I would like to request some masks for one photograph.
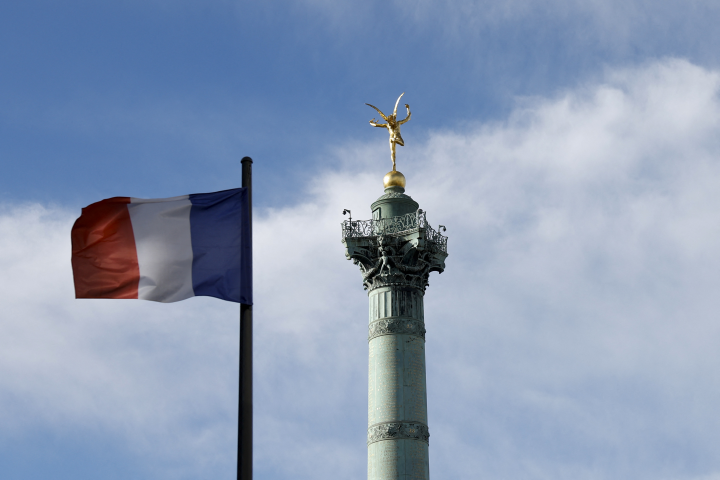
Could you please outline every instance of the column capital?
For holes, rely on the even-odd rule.
[[[346,257],[361,268],[364,288],[369,291],[386,286],[394,286],[414,288],[424,292],[429,284],[429,273],[435,271],[442,273],[445,268],[445,260],[447,256],[447,237],[434,230],[427,222],[425,212],[419,209],[415,212],[388,218],[354,221],[348,220],[342,223],[343,243],[346,248]]]

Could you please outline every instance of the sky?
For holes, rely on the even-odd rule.
[[[345,207],[358,219],[370,218],[370,204],[382,194],[382,176],[391,168],[386,133],[367,124],[376,114],[365,102],[389,111],[402,91],[414,114],[402,131],[406,145],[398,150],[398,168],[407,176],[407,191],[426,212],[431,225],[447,225],[449,255],[443,275],[432,273],[425,303],[431,478],[506,480],[720,480],[720,350],[720,36],[720,3],[700,0],[382,1],[279,0],[270,2],[171,0],[80,1],[30,0],[0,3],[0,473],[0,479],[138,479],[178,480],[235,478],[237,421],[238,305],[202,296],[173,304],[122,300],[74,300],[69,231],[83,206],[113,196],[159,198],[239,187],[241,157],[254,158],[255,372],[255,476],[256,480],[366,478],[367,300],[358,268],[345,259],[339,228]]]

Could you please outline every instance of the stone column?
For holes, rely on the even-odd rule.
[[[423,291],[414,288],[400,287],[381,287],[370,292],[368,428],[368,478],[373,480],[386,479],[429,479],[427,408],[424,338],[425,331],[423,316]]]
[[[346,257],[359,265],[369,297],[368,456],[368,480],[429,480],[427,399],[425,357],[425,332],[423,300],[431,271],[443,272],[447,255],[447,238],[432,229],[427,223],[425,214],[413,199],[404,194],[404,176],[402,185],[386,185],[385,194],[372,204],[373,219],[366,221],[347,221],[343,223],[343,242],[346,247]]]

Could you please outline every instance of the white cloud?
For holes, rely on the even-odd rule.
[[[426,300],[432,475],[462,478],[643,479],[715,478],[720,470],[714,446],[720,441],[717,415],[720,324],[716,291],[720,285],[720,145],[718,135],[720,74],[677,60],[665,60],[634,69],[609,71],[603,83],[586,85],[552,99],[527,99],[506,122],[474,126],[463,132],[436,132],[423,143],[401,149],[397,166],[408,176],[408,191],[427,211],[431,223],[448,225],[450,255],[445,274],[433,276]],[[0,336],[0,434],[8,439],[38,425],[67,433],[80,424],[123,437],[129,444],[162,445],[162,454],[194,471],[229,472],[234,463],[236,307],[211,300],[193,300],[176,304],[72,300],[68,234],[73,215],[59,208],[7,207],[0,215],[3,309]],[[329,156],[343,161],[336,171],[319,174],[302,204],[256,213],[256,468],[260,478],[335,478],[341,469],[350,479],[365,477],[366,300],[356,267],[344,259],[338,231],[342,208],[352,208],[354,218],[369,217],[369,205],[380,193],[380,179],[389,163],[384,142],[336,148]]]

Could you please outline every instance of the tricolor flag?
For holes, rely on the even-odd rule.
[[[72,228],[72,261],[76,298],[142,299],[163,302],[175,302],[195,296],[209,296],[248,305],[252,305],[252,262],[251,231],[248,192],[248,188],[238,188],[214,193],[194,194],[162,199],[144,199],[117,197],[100,201],[82,209],[82,213]]]

